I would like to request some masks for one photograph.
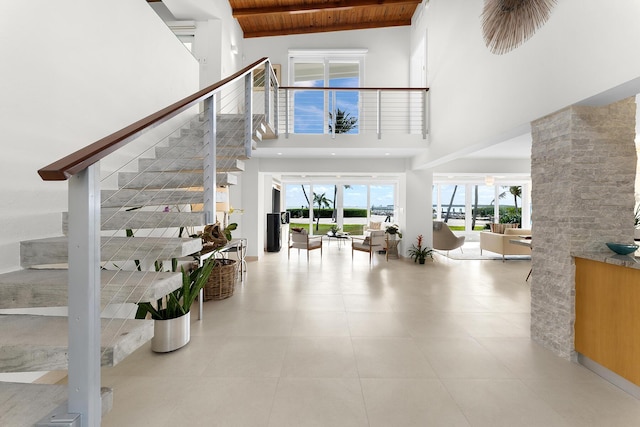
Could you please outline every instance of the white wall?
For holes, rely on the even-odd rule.
[[[244,39],[244,66],[264,56],[269,56],[273,64],[282,64],[283,85],[288,85],[288,73],[287,66],[289,49],[328,49],[367,48],[368,52],[365,57],[365,73],[363,86],[376,87],[409,87],[409,66],[410,48],[409,43],[410,27],[394,27],[390,28],[332,32],[316,34],[292,35]]]
[[[197,62],[144,1],[116,0],[104,3],[62,0],[55,2],[0,2],[0,66],[2,102],[0,106],[0,125],[3,141],[3,166],[0,170],[0,192],[2,199],[0,210],[0,272],[19,269],[19,241],[56,235],[61,233],[61,213],[67,209],[66,182],[43,182],[36,173],[38,169],[135,121],[197,90],[198,80]]]
[[[633,0],[619,0],[603,6],[602,2],[594,0],[563,0],[556,5],[548,22],[527,42],[511,52],[503,55],[493,55],[484,45],[481,29],[482,2],[463,0],[431,0],[421,19],[414,23],[414,33],[428,32],[428,85],[431,90],[431,148],[415,165],[430,165],[438,159],[469,146],[482,147],[529,130],[530,121],[606,91],[616,86],[630,82],[618,96],[625,97],[640,92],[640,55],[636,54],[640,39],[640,27],[637,20],[640,15],[640,2]]]

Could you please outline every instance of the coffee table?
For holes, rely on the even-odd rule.
[[[344,242],[350,238],[350,237],[349,233],[341,232],[343,233],[333,234],[329,231],[326,236],[327,236],[328,241],[328,245],[330,245],[331,239],[333,239],[337,240],[339,249],[343,246]]]

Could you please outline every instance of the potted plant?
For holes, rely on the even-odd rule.
[[[333,224],[330,229],[329,234],[331,236],[337,236],[342,228],[339,227],[335,224]]]
[[[215,258],[211,257],[202,265],[187,273],[182,267],[182,286],[158,301],[155,307],[149,302],[138,303],[138,308],[135,319],[145,319],[149,313],[154,321],[154,336],[152,340],[151,347],[154,352],[168,352],[176,350],[187,344],[190,339],[190,308],[201,290],[205,285],[216,262]]]
[[[424,264],[427,257],[433,258],[433,249],[426,247],[422,248],[423,235],[419,235],[417,238],[417,245],[413,245],[409,248],[408,252],[410,256],[415,262],[419,262],[419,264]]]
[[[399,229],[398,225],[394,224],[392,224],[386,228],[386,233],[390,235],[390,239],[396,239],[396,235],[398,238],[402,238],[402,234]]]

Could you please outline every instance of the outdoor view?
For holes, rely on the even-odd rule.
[[[498,221],[494,221],[495,214],[496,196],[495,185],[472,185],[468,187],[464,185],[453,185],[439,184],[433,186],[433,218],[442,220],[447,223],[452,230],[465,231],[466,209],[466,189],[471,187],[471,203],[472,207],[471,216],[472,231],[480,231],[489,228],[489,224],[494,222],[505,223],[521,223],[522,211],[522,186],[498,186],[498,192],[497,203],[499,207],[499,216]],[[440,192],[439,197],[440,202],[438,205],[438,191]],[[437,211],[440,205],[440,212]]]
[[[299,90],[294,93],[294,133],[315,134],[333,133],[335,124],[335,133],[358,133],[359,99],[359,92],[349,91],[332,91],[326,92],[318,90]],[[345,62],[298,62],[294,64],[294,86],[305,87],[359,87],[359,63]]]
[[[313,212],[313,223],[311,227],[311,234],[325,234],[333,229],[338,229],[353,235],[362,235],[365,226],[371,221],[394,223],[395,185],[391,184],[370,185],[362,184],[346,185],[314,184],[312,189],[309,184],[286,184],[285,189],[285,206],[291,217],[291,227],[310,228],[310,205]]]

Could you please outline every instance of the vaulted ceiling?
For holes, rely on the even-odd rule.
[[[334,31],[374,28],[410,25],[412,17],[421,0],[228,0],[234,15],[247,38],[297,34],[303,34]]]

